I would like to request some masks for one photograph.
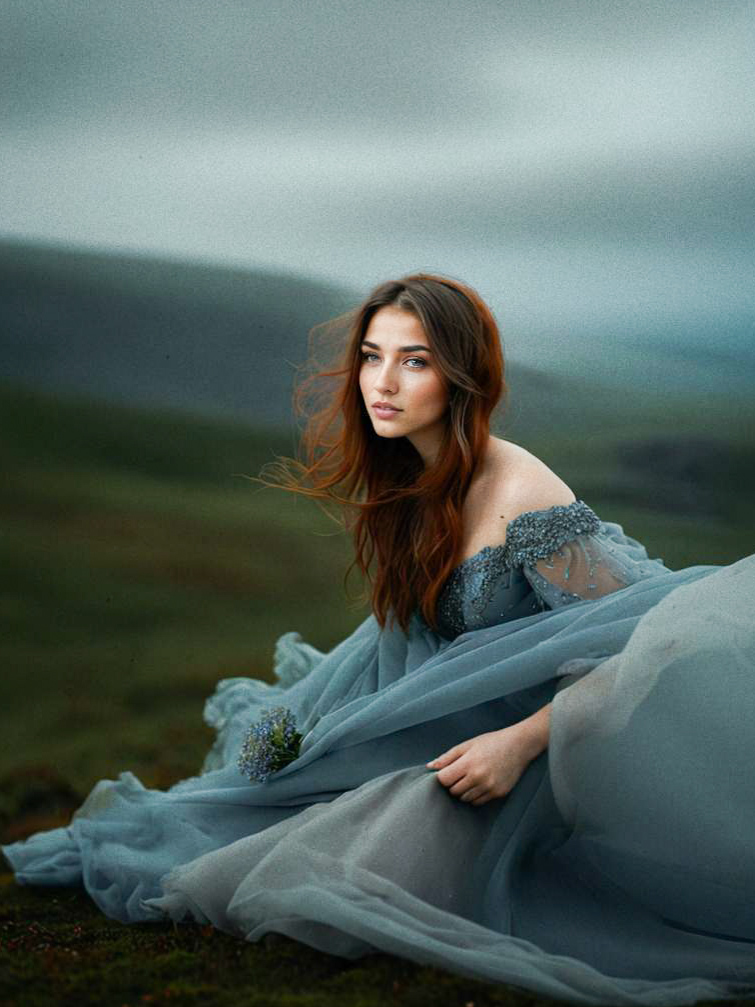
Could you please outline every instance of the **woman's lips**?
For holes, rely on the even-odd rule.
[[[373,412],[381,419],[391,419],[397,416],[401,410],[391,407],[377,404],[372,406]]]

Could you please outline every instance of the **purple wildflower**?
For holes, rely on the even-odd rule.
[[[302,736],[296,729],[296,723],[294,715],[289,709],[282,707],[262,711],[261,719],[250,727],[242,746],[238,761],[238,767],[241,772],[255,782],[264,782],[270,775],[296,759],[299,753]]]

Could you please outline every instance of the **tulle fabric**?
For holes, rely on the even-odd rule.
[[[619,524],[602,521],[598,532],[591,534],[580,534],[561,544],[559,548],[523,566],[523,574],[545,608],[556,608],[577,600],[593,600],[649,577],[668,571],[661,559],[648,557],[645,547],[624,533]]]
[[[125,920],[195,917],[253,941],[268,931],[283,932],[323,950],[351,957],[377,949],[579,1003],[679,1004],[755,993],[755,914],[747,902],[755,887],[753,790],[747,769],[755,741],[755,637],[752,625],[755,556],[728,567],[700,566],[669,572],[616,526],[604,539],[619,557],[611,571],[617,584],[621,563],[642,576],[591,601],[580,600],[444,640],[416,618],[407,632],[379,628],[372,617],[325,655],[290,633],[277,643],[275,686],[244,678],[225,680],[207,704],[206,715],[219,734],[202,773],[164,792],[146,790],[130,773],[98,785],[69,825],[4,848],[21,882],[84,885],[107,914]],[[424,763],[463,739],[519,721],[553,699],[550,746],[528,768],[509,797],[475,809],[450,797]],[[306,734],[299,759],[260,785],[240,776],[235,763],[244,733],[262,709],[279,704],[291,707]],[[553,558],[532,569],[564,594],[563,567]]]

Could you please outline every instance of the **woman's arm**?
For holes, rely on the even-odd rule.
[[[550,717],[552,703],[549,702],[534,714],[513,726],[520,729],[525,736],[529,736],[531,745],[532,759],[541,754],[547,747],[549,739]]]
[[[437,770],[437,779],[453,795],[476,806],[507,795],[513,788],[529,764],[548,747],[551,702],[534,714],[511,726],[475,737],[454,747],[427,764],[427,768]]]

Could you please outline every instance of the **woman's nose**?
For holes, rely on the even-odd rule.
[[[395,392],[397,389],[397,377],[394,370],[387,362],[380,370],[375,383],[376,390],[380,392]]]

